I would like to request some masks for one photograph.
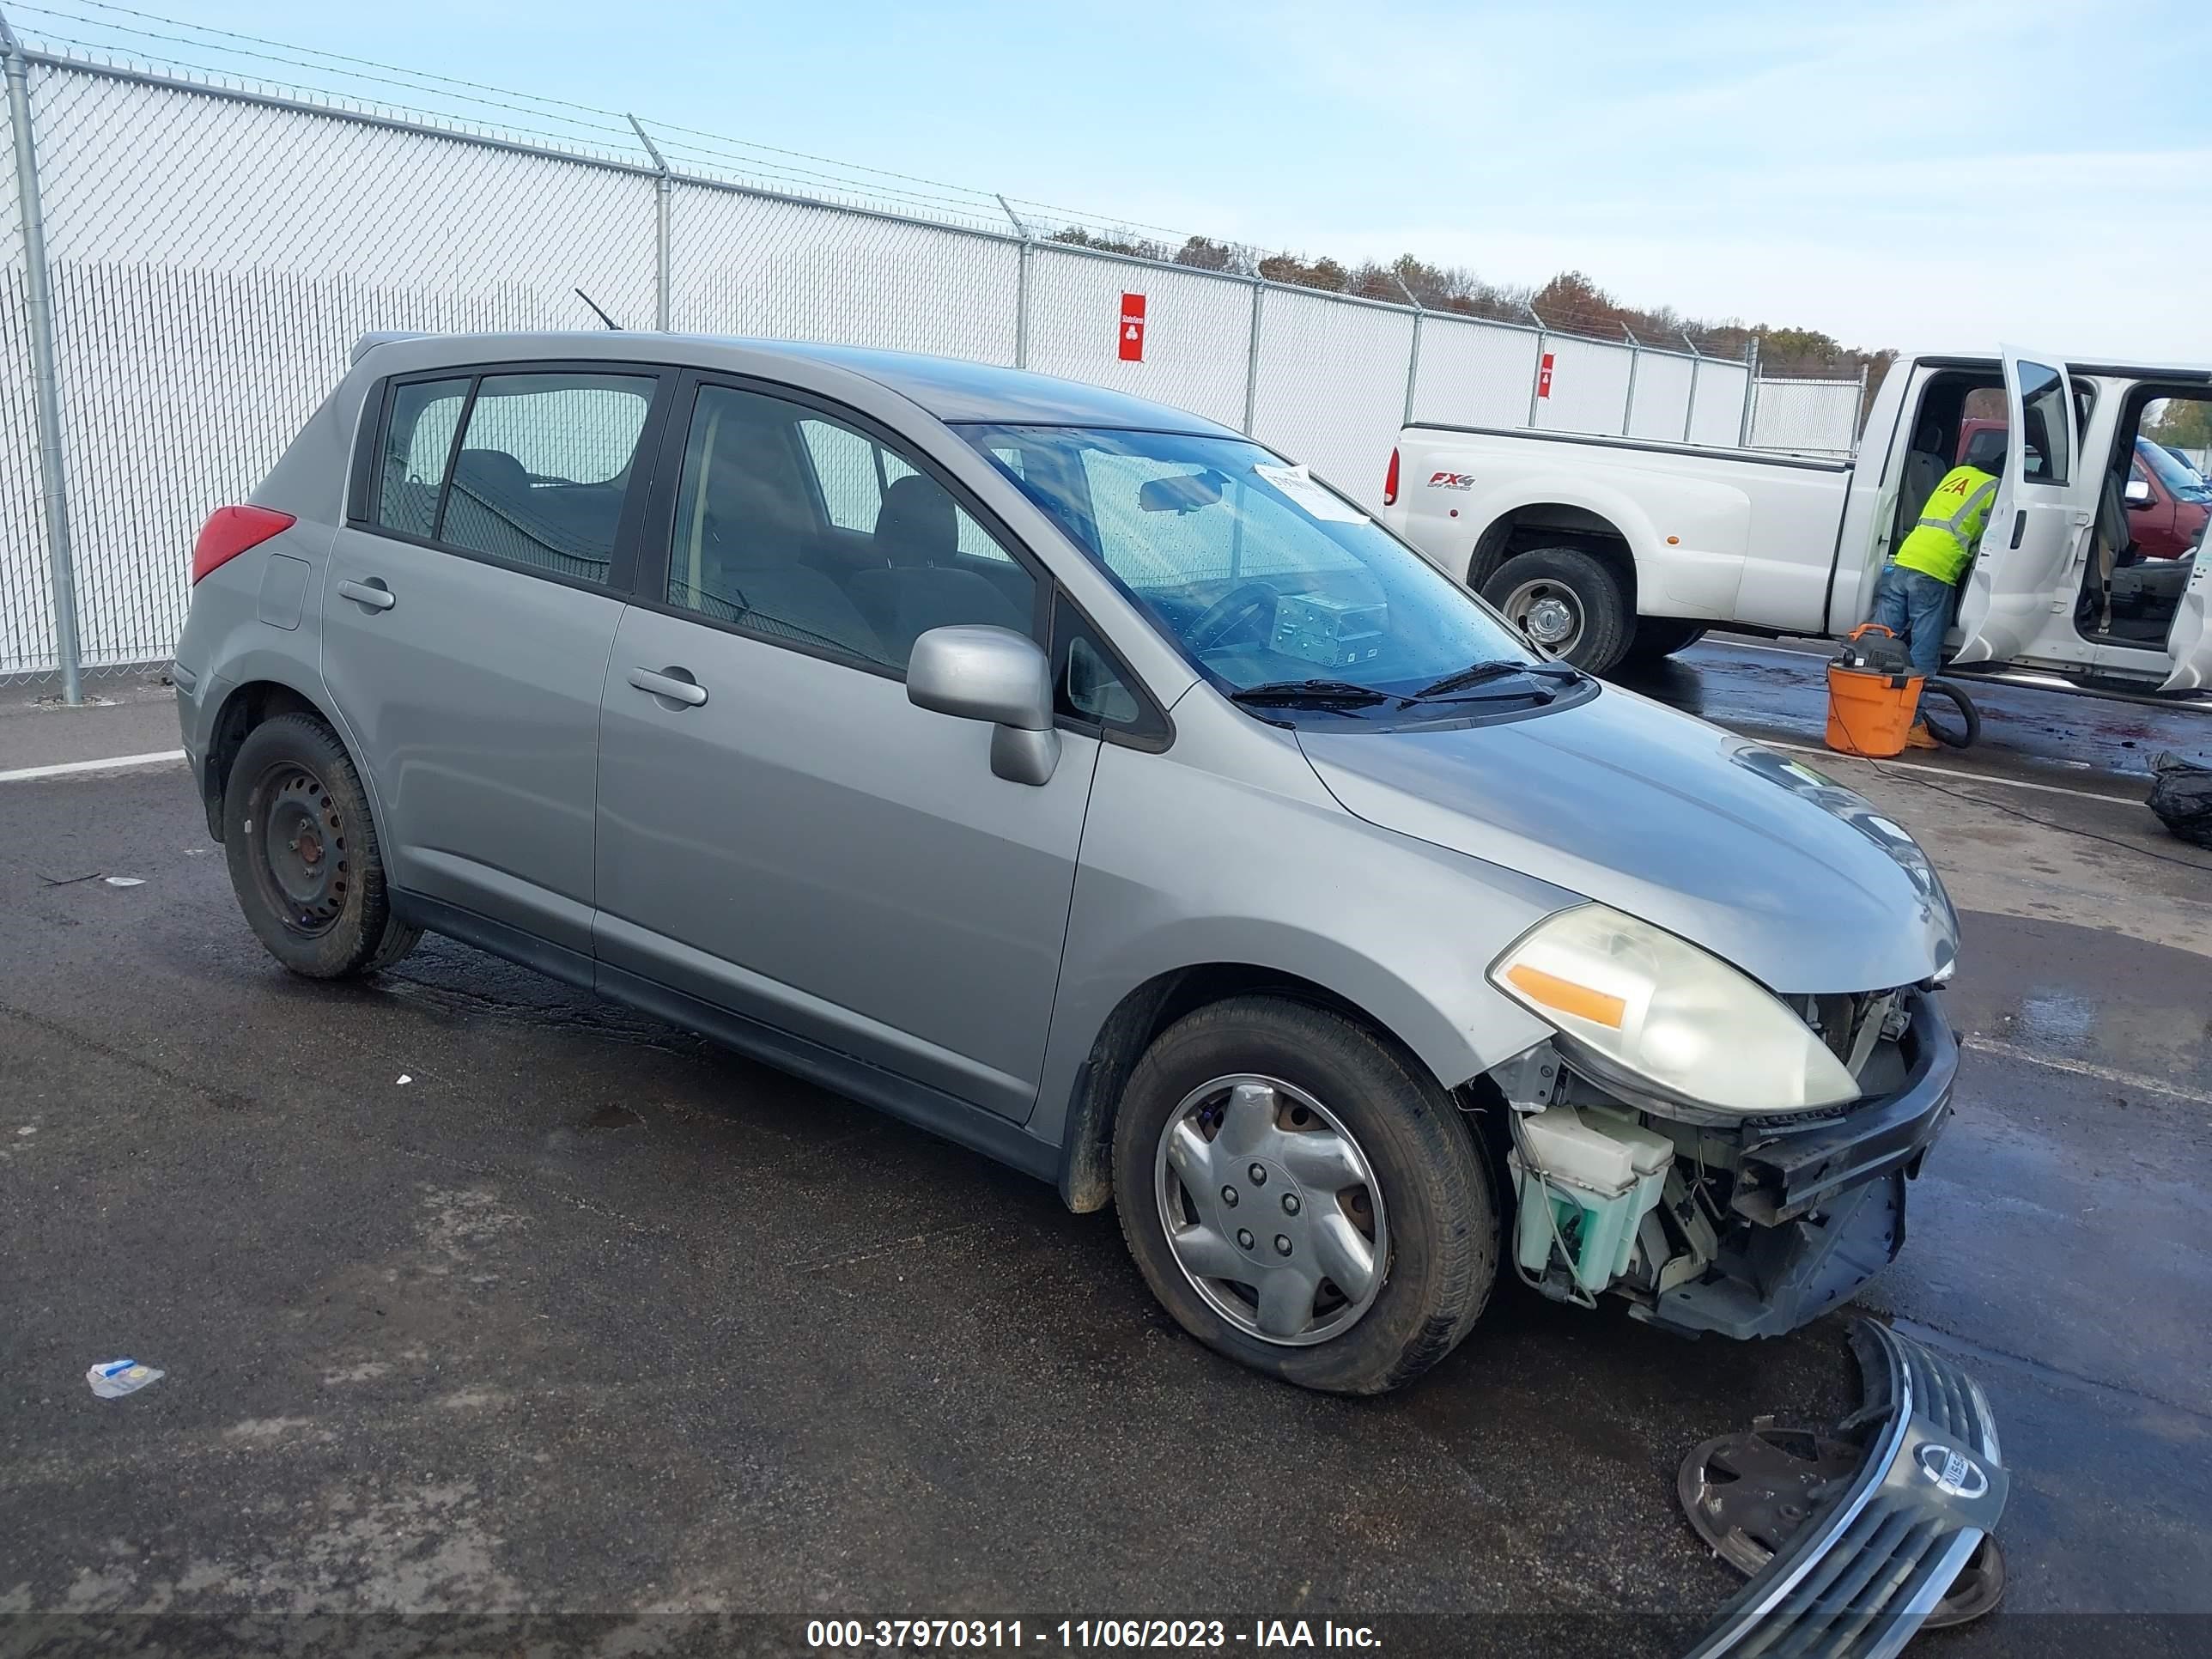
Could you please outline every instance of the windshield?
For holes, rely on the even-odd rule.
[[[2212,486],[2192,468],[2156,442],[2138,437],[2136,447],[2138,459],[2154,471],[2168,492],[2186,501],[2199,502],[2212,500]]]
[[[1118,581],[1196,671],[1240,701],[1322,705],[1340,715],[1419,695],[1550,701],[1560,679],[1581,677],[1534,656],[1514,630],[1352,503],[1260,446],[1238,438],[1069,428],[967,426],[959,429]],[[1439,686],[1480,665],[1475,684]]]

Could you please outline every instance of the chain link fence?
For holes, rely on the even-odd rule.
[[[578,153],[563,136],[469,131],[301,94],[15,46],[7,54],[25,96],[0,149],[13,214],[0,293],[0,678],[130,667],[167,659],[185,617],[189,548],[207,511],[247,497],[371,331],[538,330],[593,325],[577,290],[623,325],[892,348],[1028,368],[1150,397],[1254,434],[1372,506],[1403,420],[1848,451],[1853,421],[1791,383],[1753,392],[1751,364],[1356,298],[1042,239],[1009,206],[1002,229],[889,185],[897,211],[709,175],[718,140],[630,123],[639,157]],[[26,215],[43,204],[61,441],[56,455],[40,441]],[[80,660],[66,663],[43,495],[50,477],[64,484]],[[16,149],[27,131],[36,161],[17,185]]]
[[[1866,383],[1863,374],[1856,380],[1761,377],[1755,386],[1748,426],[1749,441],[1755,447],[1813,455],[1846,456],[1855,453]]]

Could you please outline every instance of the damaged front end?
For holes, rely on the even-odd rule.
[[[1782,1112],[1718,1109],[1638,1076],[1564,1032],[1488,1073],[1508,1104],[1515,1199],[1514,1256],[1522,1278],[1548,1296],[1587,1305],[1607,1292],[1627,1299],[1634,1316],[1682,1332],[1746,1338],[1784,1334],[1842,1303],[1898,1254],[1905,1237],[1905,1188],[1948,1115],[1959,1048],[1932,991],[1917,985],[1880,993],[1788,999],[1784,1004],[1850,1075],[1856,1099]]]

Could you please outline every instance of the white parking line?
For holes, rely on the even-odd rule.
[[[2203,1106],[2212,1106],[2212,1094],[2093,1063],[2039,1054],[1999,1039],[1970,1036],[1961,1039],[1962,1048],[2106,1083],[2137,1092],[2153,1093]]]
[[[1986,784],[2129,805],[2142,805],[2137,799],[2026,781],[1889,759],[1869,761],[1863,757],[1842,754],[1824,746],[1805,745],[1755,738],[1766,747],[1837,761],[1857,761],[1875,766],[1878,771],[1892,770],[1923,774],[1942,778],[1954,784]]]
[[[178,762],[186,758],[182,748],[170,750],[106,758],[63,763],[0,771],[0,782],[21,781],[76,774],[108,771]]]

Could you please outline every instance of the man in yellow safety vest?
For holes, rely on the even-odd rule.
[[[1875,584],[1870,619],[1906,641],[1913,669],[1924,677],[1933,677],[1940,666],[1942,644],[1948,627],[1954,590],[1972,561],[1990,517],[1999,481],[1972,465],[1960,465],[1946,474],[1926,501],[1915,527],[1898,547]],[[1923,720],[1917,719],[1907,737],[1907,744],[1922,749],[1937,746]]]

